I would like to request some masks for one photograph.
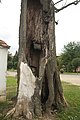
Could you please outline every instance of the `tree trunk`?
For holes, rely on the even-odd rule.
[[[66,106],[66,102],[63,95],[63,91],[60,79],[59,74],[57,67],[56,56],[55,35],[55,23],[54,4],[50,1],[52,0],[22,0],[21,5],[21,10],[20,29],[19,48],[19,62],[18,73],[19,87],[18,94],[17,103],[15,107],[14,114],[13,113],[14,118],[16,118],[22,116],[25,118],[29,119],[33,119],[35,115],[36,116],[42,116],[43,111],[48,112],[50,112],[54,110],[54,109],[58,109],[62,107]]]

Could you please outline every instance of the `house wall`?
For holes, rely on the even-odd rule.
[[[0,47],[0,101],[2,101],[6,99],[6,79],[7,65],[7,55],[8,49],[6,48]]]

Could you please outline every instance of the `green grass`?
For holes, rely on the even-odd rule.
[[[68,107],[64,110],[63,111],[59,111],[57,114],[58,118],[58,120],[80,120],[80,86],[71,85],[67,83],[62,82],[64,83],[62,83],[64,91],[64,95],[68,103]],[[17,82],[15,78],[13,77],[7,77],[7,87],[6,91],[7,95],[7,99],[6,102],[4,102],[0,103],[0,120],[4,120],[3,119],[7,112],[8,111],[15,106],[14,105],[14,104],[11,100],[11,98],[15,96],[16,94],[16,90]]]
[[[7,97],[6,95],[6,101],[4,102],[0,102],[0,120],[3,120],[4,117],[8,111],[12,108],[13,108],[14,104],[11,100],[12,97],[16,96],[16,90],[17,82],[15,78],[13,77],[7,77],[6,89],[6,93]]]
[[[15,78],[16,77],[9,76],[11,77],[7,77],[7,81],[6,85],[7,83],[6,91],[7,95],[7,99],[11,99],[12,97],[16,95],[16,91],[17,81]]]
[[[80,120],[80,86],[71,85],[66,83],[63,83],[64,95],[68,103],[68,106],[65,111],[62,111],[57,114],[59,119],[60,120]]]
[[[16,78],[11,76],[7,77],[7,83],[6,81],[7,87],[17,86],[15,85],[17,85]]]

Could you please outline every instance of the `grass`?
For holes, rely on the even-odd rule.
[[[64,83],[63,81],[62,86],[63,84],[64,94],[66,99],[68,103],[68,107],[63,111],[59,111],[57,114],[57,120],[80,120],[80,88],[79,86],[71,85],[67,83]],[[7,77],[7,87],[6,91],[7,95],[7,99],[6,102],[4,102],[0,103],[0,120],[4,120],[3,119],[7,112],[8,111],[12,108],[14,107],[14,102],[10,101],[12,100],[10,99],[16,95],[16,89],[17,83],[15,78],[13,77]]]
[[[10,76],[11,77],[7,77],[7,81],[6,85],[7,83],[6,91],[7,95],[7,99],[10,99],[16,95],[16,91],[17,81],[14,77]]]
[[[14,104],[11,100],[11,98],[15,96],[16,94],[16,89],[17,83],[15,78],[13,77],[7,77],[6,89],[6,93],[7,97],[6,95],[6,101],[4,102],[0,102],[0,120],[3,120],[4,118],[4,117],[8,111],[12,108],[13,108]]]
[[[62,111],[57,114],[59,119],[60,120],[80,120],[80,86],[71,85],[67,83],[63,83],[64,95],[68,103],[68,109],[67,107],[65,111]]]
[[[7,84],[6,82],[7,86],[7,87],[16,86],[17,86],[17,83],[15,77],[10,76],[8,77],[7,78]]]

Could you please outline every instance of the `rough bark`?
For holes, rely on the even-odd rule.
[[[33,119],[34,116],[42,116],[43,111],[48,112],[50,112],[56,109],[66,105],[66,102],[63,95],[63,91],[60,79],[59,74],[57,67],[56,56],[55,35],[55,21],[54,6],[51,0],[22,0],[21,7],[21,12],[20,29],[19,48],[19,58],[18,80],[20,80],[19,84],[19,88],[18,95],[17,103],[15,107],[14,114],[13,116],[16,118],[22,116],[27,119]],[[27,65],[32,76],[33,76],[31,80],[29,77],[28,79],[26,75],[29,74],[23,70],[23,75],[26,79],[26,84],[25,86],[27,85],[27,81],[32,80],[32,83],[28,85],[28,87],[25,87],[26,88],[26,93],[24,90],[21,95],[21,83],[20,85],[22,79],[23,79],[24,82],[24,78],[21,78],[21,75],[22,73],[20,69],[20,66],[23,61],[24,66],[26,63]],[[29,99],[29,97],[25,95],[28,91],[31,84],[35,84],[33,90],[34,91],[31,95]],[[33,77],[35,78],[35,83],[34,81]],[[25,84],[22,84],[23,86],[24,89],[24,85]],[[18,96],[22,95],[21,97]]]

